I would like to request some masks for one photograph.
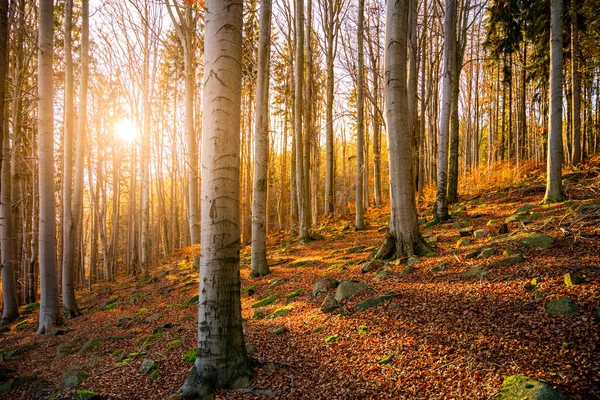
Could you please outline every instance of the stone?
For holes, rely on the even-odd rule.
[[[335,311],[340,308],[340,307],[337,301],[331,296],[327,296],[321,306],[321,311],[325,313],[331,313]]]
[[[362,273],[365,273],[380,269],[384,267],[385,266],[385,262],[380,260],[374,260],[368,262],[364,264],[361,270]]]
[[[481,254],[482,250],[483,249],[476,249],[466,254],[465,255],[465,259],[470,259],[478,257]]]
[[[320,279],[314,283],[312,292],[311,293],[313,297],[319,296],[317,295],[321,293],[326,293],[330,289],[335,288],[339,285],[338,281],[330,277],[325,277]]]
[[[140,371],[145,373],[148,374],[155,370],[158,366],[157,362],[151,359],[144,359],[141,364],[140,369]]]
[[[471,277],[475,276],[479,277],[483,276],[488,273],[481,266],[477,265],[472,267],[467,271],[463,273],[463,276],[467,277]]]
[[[409,257],[406,263],[406,264],[410,266],[415,265],[421,262],[422,261],[415,257]]]
[[[347,253],[352,254],[358,253],[363,251],[368,247],[364,245],[356,245],[358,246],[354,246],[347,249]]]
[[[438,237],[436,236],[432,236],[430,237],[425,239],[426,243],[430,245],[436,245],[438,242]]]
[[[35,381],[38,377],[38,371],[31,374],[23,377],[13,378],[8,380],[0,385],[0,394],[5,394],[17,388],[30,381]]]
[[[498,220],[492,219],[488,221],[486,225],[488,226],[492,226],[497,224],[498,222]]]
[[[339,285],[336,290],[334,298],[339,302],[340,302],[350,297],[355,294],[364,291],[370,288],[365,284],[357,281],[341,281]]]
[[[513,214],[517,214],[525,212],[528,212],[536,208],[536,206],[531,204],[525,203],[516,209],[513,213]]]
[[[289,307],[283,307],[274,311],[273,314],[272,314],[265,319],[270,320],[289,315],[291,312],[291,308]]]
[[[391,272],[387,270],[382,270],[384,271],[380,271],[375,274],[374,279],[379,279],[387,276],[391,274]]]
[[[71,368],[64,375],[58,387],[58,390],[61,391],[65,389],[73,388],[77,386],[91,375],[75,368]]]
[[[282,326],[275,329],[270,333],[273,335],[280,335],[288,331],[287,327],[283,326]]]
[[[508,223],[503,223],[498,230],[498,235],[504,235],[509,233]]]
[[[394,297],[396,293],[390,292],[377,297],[367,298],[355,306],[356,311],[364,311],[371,308],[378,306],[382,304],[386,301]]]
[[[440,223],[440,219],[438,218],[436,218],[430,221],[425,224],[425,228],[429,228],[439,224]]]
[[[573,273],[568,273],[564,275],[564,281],[567,288],[577,285],[585,283],[585,278],[581,276],[577,275]]]
[[[569,316],[574,316],[578,314],[578,310],[577,305],[573,303],[569,297],[562,297],[562,298],[551,300],[545,307],[547,312],[552,315]]]
[[[457,241],[456,246],[457,248],[471,245],[472,242],[471,239],[467,238],[468,237],[463,237]]]
[[[162,317],[162,315],[158,313],[155,313],[147,317],[144,321],[145,324],[149,324],[158,319]]]
[[[505,249],[502,254],[505,258],[506,257],[514,255],[520,254],[520,253],[514,250],[510,249]]]
[[[417,270],[417,268],[411,265],[408,265],[404,270],[400,272],[400,275],[405,276],[410,274]]]
[[[525,259],[521,254],[517,254],[517,255],[499,260],[491,263],[488,266],[489,269],[494,268],[512,265],[525,261]]]
[[[430,268],[429,271],[430,273],[434,273],[439,272],[446,268],[446,267],[450,265],[450,264],[446,262],[447,263],[443,263],[435,267]]]
[[[514,375],[506,378],[503,383],[500,395],[496,400],[567,400],[568,398],[556,390],[547,381],[533,379],[522,375]]]
[[[286,282],[286,279],[284,278],[278,278],[270,281],[269,282],[269,288],[274,288]]]
[[[484,259],[489,258],[496,254],[496,249],[494,248],[486,248],[481,251],[481,252],[477,257],[477,259]]]
[[[324,236],[318,233],[312,233],[310,236],[310,237],[313,241],[324,240],[325,238]]]
[[[554,240],[550,237],[541,233],[534,232],[531,233],[520,235],[520,239],[519,241],[522,245],[526,247],[533,248],[547,249],[551,248]]]
[[[490,235],[490,231],[487,229],[480,229],[473,232],[473,236],[477,239],[486,237]]]
[[[505,219],[505,223],[511,223],[523,221],[527,221],[529,218],[529,212],[520,212],[522,213],[515,214],[510,216]]]
[[[60,328],[54,327],[56,328],[52,328],[49,333],[50,336],[60,336],[65,334],[71,331],[73,329],[67,328]]]
[[[468,237],[472,235],[473,233],[473,228],[469,227],[465,228],[463,228],[458,230],[459,235],[462,237]]]
[[[67,355],[71,354],[74,348],[74,344],[71,342],[66,342],[68,343],[63,343],[58,345],[56,349],[56,353],[55,360],[60,360],[67,356]]]
[[[102,344],[102,340],[97,338],[91,338],[85,343],[84,344],[79,351],[80,353],[84,353],[89,351],[101,345]]]
[[[253,303],[251,307],[254,308],[256,308],[268,305],[274,303],[278,300],[278,296],[271,296],[254,303]]]

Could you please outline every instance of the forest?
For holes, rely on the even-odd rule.
[[[600,0],[0,0],[0,260],[2,316],[0,322],[0,399],[418,399],[585,400],[600,397]]]

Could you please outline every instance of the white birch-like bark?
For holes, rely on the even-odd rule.
[[[38,131],[39,199],[39,247],[40,281],[41,292],[40,299],[40,312],[38,334],[43,334],[56,326],[59,312],[56,266],[56,243],[55,234],[56,222],[54,170],[53,93],[53,13],[54,9],[53,0],[40,0],[39,5],[38,65]]]
[[[572,132],[573,148],[572,165],[576,167],[582,162],[581,138],[581,87],[578,63],[578,29],[577,14],[578,12],[576,2],[575,0],[571,0],[571,64],[572,86]]]
[[[364,0],[358,0],[358,15],[357,32],[358,56],[357,99],[357,167],[356,176],[355,217],[355,229],[360,230],[365,229],[363,200],[364,182],[364,171],[365,166],[364,159]]]
[[[252,229],[252,239],[251,276],[255,277],[266,275],[270,273],[266,255],[267,215],[267,196],[269,153],[269,79],[272,0],[261,0],[260,7],[260,27],[258,49],[258,62],[255,115],[255,137],[253,191]]]
[[[563,39],[563,23],[562,18],[563,0],[551,0],[550,56],[549,99],[549,115],[547,169],[547,178],[544,202],[559,202],[564,200],[564,194],[562,186],[562,168],[563,150],[562,127],[562,115],[563,55],[562,51]]]
[[[205,67],[203,93],[202,180],[200,282],[198,326],[198,350],[194,366],[180,392],[184,397],[206,397],[213,388],[242,386],[247,384],[252,371],[244,342],[241,311],[239,258],[240,244],[240,122],[241,110],[242,0],[206,0],[206,13]]]
[[[389,229],[384,242],[376,255],[378,259],[399,258],[407,256],[420,255],[427,251],[426,245],[419,234],[412,167],[412,139],[408,123],[407,70],[407,39],[408,17],[408,0],[400,0],[387,2],[387,17],[385,47],[385,98],[387,127],[389,147],[388,151],[390,175],[391,213]]]

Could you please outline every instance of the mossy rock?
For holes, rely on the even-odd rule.
[[[278,296],[276,296],[274,295],[261,300],[251,305],[252,308],[256,308],[268,305],[274,303],[278,300]]]
[[[382,304],[386,301],[394,297],[396,293],[390,292],[378,297],[368,298],[364,300],[355,306],[356,311],[364,311],[370,308],[376,307]]]
[[[162,314],[156,313],[153,314],[147,317],[144,321],[145,324],[149,324],[158,319],[162,317]]]
[[[392,362],[395,356],[395,353],[389,354],[391,355],[386,356],[379,360],[378,361],[377,363],[381,365],[388,364]]]
[[[58,390],[61,391],[66,389],[73,388],[77,386],[91,375],[87,373],[76,369],[71,369],[66,372],[61,381],[58,387]]]
[[[510,216],[505,219],[505,223],[510,223],[523,221],[527,221],[529,218],[530,213],[528,212],[521,212],[517,214],[515,214]]]
[[[493,226],[498,224],[499,222],[498,220],[492,219],[488,221],[486,225],[489,226]]]
[[[159,367],[158,366],[157,362],[151,359],[144,359],[141,364],[140,369],[140,371],[145,373],[148,374],[157,369]]]
[[[481,247],[480,249],[476,249],[472,251],[468,252],[470,253],[465,254],[465,259],[470,259],[478,257],[481,253],[482,251]]]
[[[480,238],[484,238],[490,235],[490,231],[487,229],[479,229],[473,232],[473,234],[474,238],[478,239]]]
[[[477,265],[472,267],[467,271],[463,273],[463,276],[468,277],[475,277],[473,276],[480,278],[484,276],[488,273],[482,266]]]
[[[425,228],[429,228],[439,224],[441,221],[440,219],[436,217],[436,218],[430,221],[425,224]]]
[[[331,296],[327,296],[321,305],[320,308],[323,313],[331,313],[341,308],[339,304],[335,299],[335,298]]]
[[[287,299],[291,299],[299,296],[301,291],[302,290],[298,289],[290,293],[286,296]]]
[[[361,270],[362,273],[366,273],[383,268],[385,266],[385,262],[380,260],[373,260],[364,264]]]
[[[525,261],[525,259],[521,254],[517,254],[517,255],[510,257],[504,258],[500,260],[490,263],[488,266],[489,269],[512,265]]]
[[[517,214],[525,212],[528,212],[536,208],[536,206],[532,204],[525,203],[516,209],[513,213],[513,214]]]
[[[195,362],[196,357],[197,353],[197,349],[195,347],[194,349],[190,349],[185,352],[183,358],[184,361],[187,362],[191,363]]]
[[[504,257],[508,257],[514,255],[520,254],[519,252],[511,249],[504,249],[502,253],[502,254]]]
[[[378,272],[377,272],[374,277],[374,279],[380,279],[385,277],[391,274],[392,272],[388,270],[383,270]]]
[[[84,344],[79,351],[79,353],[84,353],[90,351],[95,348],[101,346],[102,342],[102,340],[98,338],[91,338],[85,343]]]
[[[463,237],[456,242],[456,248],[464,247],[467,246],[471,245],[472,241],[471,239],[464,237]]]
[[[96,393],[92,391],[86,390],[77,390],[76,393],[76,397],[74,397],[78,400],[100,400],[102,397]]]
[[[407,261],[406,260],[406,264],[410,266],[418,264],[422,261],[421,260],[415,257],[409,257]]]
[[[361,252],[366,251],[367,247],[368,246],[362,245],[358,245],[349,248],[346,250],[348,254],[353,254]]]
[[[489,258],[495,255],[496,253],[496,249],[494,248],[486,248],[480,251],[482,252],[475,258],[480,259],[484,259]]]
[[[330,289],[335,288],[339,285],[338,281],[330,277],[325,277],[316,281],[313,286],[312,295],[314,297],[321,293],[326,293]]]
[[[399,273],[401,274],[399,275],[405,276],[410,274],[417,270],[417,268],[411,265],[407,265],[405,269]]]
[[[564,396],[550,385],[547,381],[534,379],[521,375],[514,375],[506,378],[503,383],[498,400],[568,400],[568,397]]]
[[[288,331],[287,327],[283,326],[281,326],[271,331],[271,334],[275,336],[280,335],[287,332]]]
[[[600,203],[585,203],[587,204],[582,204],[578,207],[577,212],[582,215],[590,214],[600,210]]]
[[[274,288],[283,284],[287,281],[286,280],[285,278],[276,278],[278,279],[273,279],[269,281],[269,288],[273,289]]]
[[[577,275],[573,273],[568,273],[564,275],[564,282],[567,288],[585,283],[585,278],[581,276]]]
[[[578,309],[576,304],[572,302],[569,297],[563,297],[550,301],[545,307],[547,312],[552,315],[569,316],[574,316],[578,314]]]
[[[434,273],[439,272],[446,268],[446,267],[450,265],[450,264],[446,262],[431,268],[429,270],[430,273]]]
[[[40,308],[40,304],[36,302],[35,303],[31,303],[24,306],[22,313],[23,314],[27,314],[32,313]]]
[[[357,281],[341,281],[339,285],[336,290],[336,293],[334,297],[338,302],[342,301],[358,293],[369,289],[368,285]]]
[[[250,296],[252,296],[254,294],[256,287],[255,289],[255,284],[253,284],[243,289],[241,293],[243,294],[247,294]]]
[[[552,247],[553,243],[553,238],[538,232],[529,233],[525,234],[517,235],[518,240],[523,246],[531,248],[548,249]]]
[[[266,318],[267,320],[271,320],[291,314],[291,308],[290,306],[286,306],[278,309],[274,311],[271,315]]]
[[[330,343],[337,340],[339,337],[338,333],[333,335],[329,336],[324,339],[325,344],[326,343]]]

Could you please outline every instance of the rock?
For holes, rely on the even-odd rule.
[[[521,375],[513,375],[504,380],[500,394],[497,400],[521,400],[525,399],[530,400],[567,400],[568,398],[553,388],[550,384],[545,381],[537,380]]]
[[[492,226],[497,224],[498,222],[498,220],[492,219],[488,221],[486,225],[488,226]]]
[[[370,308],[378,306],[382,304],[386,301],[394,297],[396,293],[390,292],[378,297],[372,298],[368,298],[364,300],[355,306],[356,311],[364,311]]]
[[[252,304],[251,308],[256,308],[268,305],[274,303],[278,300],[278,296],[271,296],[267,298],[266,298]]]
[[[259,308],[260,309],[255,310],[252,315],[251,318],[254,319],[258,319],[264,317],[266,313],[264,310]]]
[[[578,310],[577,305],[573,303],[569,297],[563,297],[558,299],[552,300],[546,305],[546,311],[550,314],[554,315],[569,316],[574,316],[578,314]]]
[[[457,241],[456,246],[457,248],[471,245],[472,242],[471,239],[467,238],[468,237],[463,237]]]
[[[468,228],[459,229],[458,232],[461,237],[470,237],[473,233],[473,228],[471,227],[466,227]]]
[[[173,323],[169,323],[169,322],[157,327],[153,330],[153,334],[157,334],[165,332],[170,329],[171,329],[175,326]]]
[[[95,338],[91,338],[85,343],[84,344],[79,351],[79,353],[84,353],[89,351],[101,345],[102,343],[101,339]]]
[[[335,288],[339,285],[338,281],[330,277],[324,277],[315,282],[313,286],[312,295],[314,297],[318,296],[318,294],[322,293],[326,293],[330,289]]]
[[[269,282],[269,288],[274,288],[286,282],[286,279],[284,278],[278,278],[270,281]]]
[[[543,281],[544,280],[540,277],[536,277],[532,279],[531,278],[530,284],[537,286],[539,283]]]
[[[68,343],[63,343],[58,345],[56,349],[56,353],[55,360],[60,360],[67,356],[67,355],[71,354],[74,348],[74,344],[71,342],[66,342]]]
[[[502,254],[505,258],[506,257],[514,255],[520,254],[520,253],[514,250],[510,249],[505,249]]]
[[[465,259],[470,259],[475,258],[481,254],[482,250],[483,249],[476,249],[466,254],[465,255]]]
[[[503,223],[499,229],[498,232],[499,236],[500,235],[508,234],[509,232],[508,224],[507,223]]]
[[[391,272],[387,270],[383,270],[378,272],[377,272],[374,277],[374,279],[379,279],[387,276],[391,274]]]
[[[354,246],[347,249],[347,253],[352,254],[358,253],[361,252],[366,249],[367,246],[363,245],[356,245],[358,246]]]
[[[17,388],[30,381],[35,381],[38,377],[38,371],[31,374],[23,377],[19,377],[11,379],[1,384],[0,385],[0,394],[5,394]]]
[[[426,243],[430,245],[436,245],[438,242],[438,237],[436,236],[432,236],[430,237],[425,239]]]
[[[94,392],[86,390],[78,390],[76,393],[76,397],[74,397],[78,400],[101,400],[102,398],[101,396]]]
[[[340,308],[340,307],[337,301],[331,296],[327,296],[321,306],[321,311],[325,313],[330,313],[335,311]]]
[[[487,249],[483,249],[481,252],[477,257],[477,259],[484,259],[489,258],[496,254],[496,249],[494,248],[485,248]]]
[[[411,265],[408,265],[404,270],[400,272],[400,275],[405,276],[410,274],[417,270],[417,268]]]
[[[480,277],[485,275],[488,273],[481,266],[477,265],[472,267],[467,271],[463,273],[463,276],[467,277],[471,277],[475,276]]]
[[[64,375],[58,387],[58,390],[61,391],[65,389],[73,388],[77,386],[91,375],[75,368],[71,368]]]
[[[452,224],[452,229],[458,229],[462,228],[462,224],[458,221],[454,221]]]
[[[522,213],[515,214],[510,216],[505,219],[505,223],[510,223],[523,221],[527,221],[529,218],[529,212],[520,212]]]
[[[528,212],[536,208],[536,206],[531,204],[526,203],[522,205],[513,212],[513,214],[523,213],[524,212]]]
[[[141,364],[140,369],[140,371],[145,373],[148,374],[155,370],[158,366],[157,362],[151,359],[144,359]]]
[[[36,397],[33,395],[35,395],[43,391],[51,386],[50,382],[49,382],[45,380],[38,380],[29,392],[29,394],[33,396],[31,397]]]
[[[499,260],[491,263],[488,266],[489,269],[499,267],[512,265],[525,261],[525,259],[521,254],[517,254],[517,255]]]
[[[324,236],[318,233],[312,233],[310,236],[310,237],[313,241],[324,240],[325,238]]]
[[[381,365],[388,364],[392,362],[395,356],[395,353],[391,353],[393,354],[388,355],[377,361],[377,363]]]
[[[409,257],[406,263],[406,264],[410,266],[415,265],[421,262],[422,261],[415,257]]]
[[[162,315],[158,313],[155,313],[147,317],[144,321],[145,324],[149,324],[158,319],[162,317]]]
[[[246,349],[248,356],[252,357],[253,355],[257,353],[257,347],[250,343],[246,343]]]
[[[480,229],[473,232],[473,234],[474,238],[479,239],[477,238],[482,238],[486,237],[490,235],[490,231],[487,229]]]
[[[585,279],[581,276],[572,273],[568,273],[564,275],[564,281],[567,288],[572,286],[581,284],[585,283]]]
[[[289,307],[283,307],[274,311],[271,315],[267,317],[267,320],[271,320],[276,318],[289,315],[291,312],[291,308]]]
[[[536,232],[520,235],[520,239],[519,241],[523,246],[531,248],[549,249],[553,243],[553,239],[546,235]]]
[[[364,291],[370,288],[365,284],[357,281],[341,281],[337,289],[334,298],[339,302],[340,302],[350,297],[355,294]]]
[[[435,267],[433,267],[430,269],[429,270],[430,273],[434,273],[439,272],[446,268],[448,265],[449,267],[449,263],[445,262],[447,263],[443,263]]]
[[[362,273],[365,273],[382,268],[384,265],[385,267],[385,262],[384,262],[380,260],[374,260],[368,262],[364,264],[361,270]]]
[[[71,331],[73,329],[67,328],[58,328],[54,327],[56,328],[52,328],[49,333],[50,336],[60,336],[65,334]]]
[[[438,218],[436,218],[430,221],[425,224],[425,228],[429,228],[434,226],[440,223],[440,219]]]
[[[270,333],[273,335],[279,335],[284,333],[288,331],[287,327],[283,326],[282,326],[275,329]]]

